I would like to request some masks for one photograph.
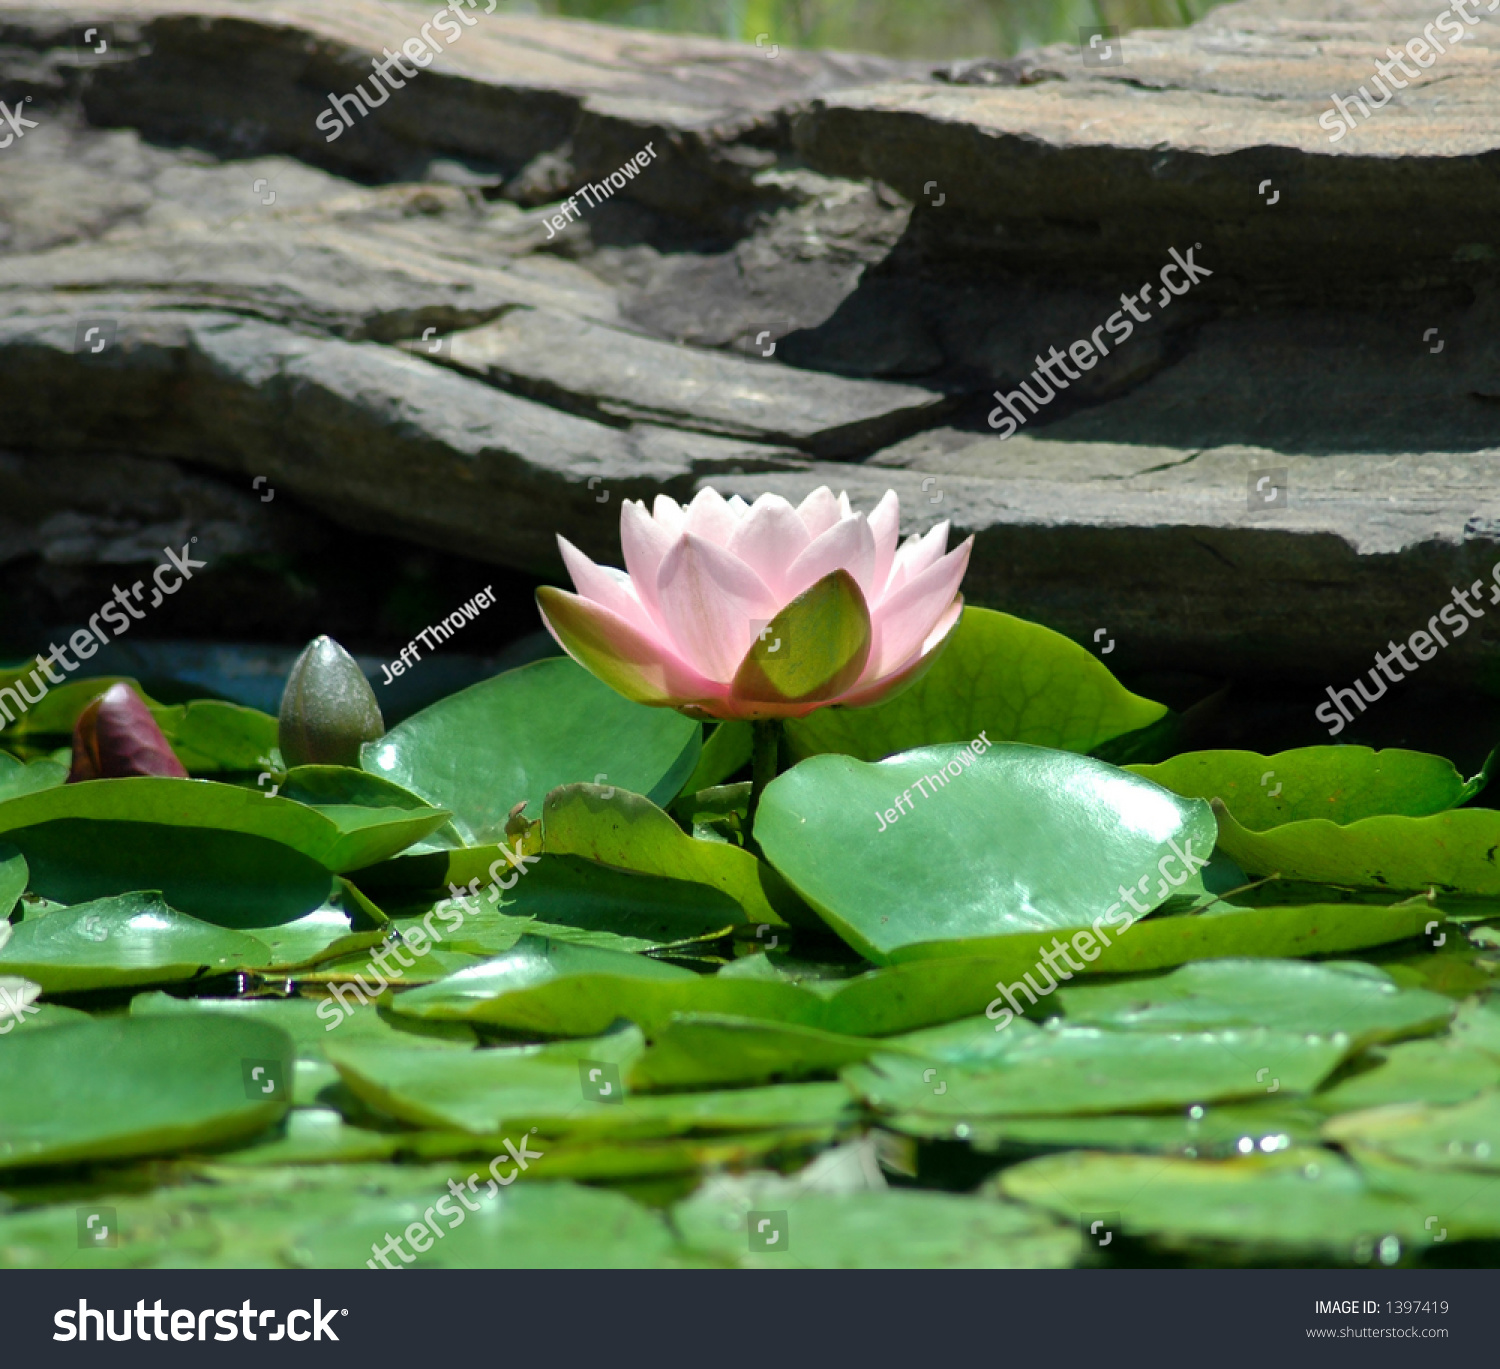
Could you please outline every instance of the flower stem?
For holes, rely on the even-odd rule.
[[[747,848],[757,850],[753,835],[754,822],[763,791],[776,776],[782,728],[781,719],[752,720],[752,785],[747,808],[745,838]]]

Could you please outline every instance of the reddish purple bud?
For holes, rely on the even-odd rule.
[[[122,682],[116,684],[82,711],[74,727],[72,761],[67,783],[94,779],[139,776],[187,777],[187,771],[178,760],[148,708],[130,686]]]

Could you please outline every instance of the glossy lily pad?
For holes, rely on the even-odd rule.
[[[1416,1166],[1495,1173],[1500,1170],[1500,1092],[1490,1091],[1449,1107],[1407,1102],[1335,1117],[1324,1124],[1323,1137],[1347,1149],[1378,1151],[1395,1160]]]
[[[364,750],[364,769],[392,780],[453,813],[455,825],[473,845],[503,839],[506,816],[522,800],[538,811],[547,793],[561,785],[593,780],[648,795],[655,801],[671,801],[695,767],[701,747],[701,725],[670,710],[643,706],[625,699],[568,658],[551,658],[511,671],[455,694],[411,717]]]
[[[581,1134],[648,1137],[698,1131],[739,1131],[765,1127],[797,1127],[833,1120],[849,1108],[849,1094],[838,1084],[782,1085],[769,1088],[650,1096],[633,1094],[623,1080],[642,1047],[639,1032],[627,1030],[583,1042],[436,1054],[356,1044],[333,1044],[328,1053],[351,1090],[373,1109],[413,1125],[491,1134],[536,1130],[542,1136]]]
[[[358,868],[394,854],[446,819],[439,809],[415,813],[397,808],[338,808],[333,814],[266,793],[203,780],[140,777],[90,781],[13,798],[0,804],[0,833],[26,855],[36,891],[62,902],[77,902],[143,888],[160,888],[172,905],[225,925],[264,926],[298,917],[322,904],[328,892],[328,872]]]
[[[981,1151],[1052,1150],[1086,1149],[1180,1155],[1189,1158],[1224,1159],[1246,1154],[1272,1153],[1295,1146],[1313,1146],[1319,1143],[1324,1116],[1301,1101],[1275,1102],[1196,1105],[1170,1113],[1093,1115],[1081,1117],[1024,1117],[963,1121],[921,1112],[903,1112],[882,1120],[884,1127],[926,1140],[961,1142]]]
[[[1332,884],[1409,892],[1435,887],[1439,892],[1500,895],[1500,810],[1462,809],[1425,817],[1375,816],[1344,825],[1323,819],[1291,822],[1262,833],[1247,830],[1221,805],[1216,805],[1221,849],[1249,873]]]
[[[1349,1052],[1350,1038],[1275,1031],[1260,1027],[1202,1032],[1136,1033],[1064,1026],[1018,1037],[1009,1053],[980,1065],[944,1064],[935,1072],[921,1060],[880,1054],[843,1075],[870,1105],[883,1110],[915,1111],[970,1120],[976,1117],[1068,1115],[1152,1110],[1212,1102],[1311,1092]]]
[[[1418,936],[1435,912],[1425,901],[1387,907],[1354,904],[1310,905],[1243,909],[1219,905],[1194,915],[1143,919],[1118,936],[1105,927],[1110,943],[1089,963],[1082,952],[1098,946],[1086,944],[1073,952],[1089,974],[1114,974],[1158,970],[1198,960],[1250,956],[1283,957],[1338,954]],[[821,1026],[833,1031],[879,1035],[905,1031],[988,1010],[998,1015],[1007,1010],[999,986],[1017,986],[1028,971],[1046,1003],[1048,976],[1037,969],[1044,951],[1051,951],[1060,972],[1066,969],[1056,951],[1070,939],[1062,935],[1018,934],[1004,939],[989,955],[909,962],[871,971],[817,989],[828,999]],[[1016,987],[1017,1000],[1030,1010],[1026,995]]]
[[[25,764],[6,752],[0,752],[0,801],[24,794],[57,787],[65,783],[69,767],[49,759],[38,759]]]
[[[1214,835],[1211,813],[1200,800],[1185,800],[1103,762],[1035,746],[1001,745],[977,754],[965,747],[931,747],[871,765],[845,756],[816,756],[777,778],[764,792],[754,830],[767,858],[850,945],[877,964],[918,957],[982,953],[1007,934],[1086,926],[1095,918],[1123,926],[1131,917],[1127,891],[1144,914],[1198,873],[1186,860],[1208,861]]]
[[[219,972],[264,966],[271,956],[264,944],[248,934],[209,924],[170,908],[157,893],[133,893],[56,910],[40,918],[24,918],[0,952],[0,973],[19,974],[41,985],[50,994],[187,980],[206,972]]]
[[[544,845],[548,852],[582,857],[607,866],[700,884],[730,897],[743,909],[743,921],[780,926],[788,922],[817,922],[779,873],[747,851],[724,843],[690,838],[667,813],[639,794],[588,784],[564,786],[548,795],[543,808]]]
[[[965,608],[957,628],[933,665],[917,683],[885,703],[862,709],[824,709],[787,725],[788,742],[798,758],[833,751],[872,761],[920,747],[972,741],[984,732],[991,743],[1011,741],[1087,753],[1107,740],[1147,727],[1165,715],[1166,707],[1133,694],[1120,685],[1096,656],[1062,635],[1034,623],[972,605]]]
[[[656,1030],[648,1050],[631,1065],[628,1082],[634,1090],[648,1091],[747,1084],[836,1074],[842,1066],[864,1060],[883,1046],[874,1040],[836,1034],[805,1026],[708,1013],[678,1014]]]
[[[1442,812],[1469,800],[1481,785],[1478,778],[1466,783],[1450,761],[1439,756],[1394,748],[1378,750],[1360,746],[1312,746],[1268,755],[1240,750],[1188,752],[1154,765],[1130,765],[1125,767],[1182,796],[1221,800],[1245,829],[1260,832],[1291,822],[1318,819],[1344,824],[1384,813],[1418,817]]]
[[[506,954],[428,985],[397,995],[390,1009],[405,1016],[484,1023],[529,1035],[592,1036],[602,1032],[623,1017],[650,1031],[679,1012],[713,1012],[815,1024],[824,1009],[820,999],[792,984],[704,975],[647,957],[525,936]]]
[[[0,1052],[0,1168],[171,1153],[187,1148],[206,1148],[255,1134],[280,1119],[289,1104],[281,1091],[252,1095],[247,1085],[248,1061],[272,1063],[283,1081],[289,1077],[293,1046],[283,1032],[265,1025],[208,1015],[200,1018],[113,1018],[17,1034]]]
[[[267,769],[277,743],[277,719],[256,709],[218,700],[195,700],[183,705],[152,705],[153,716],[180,761],[193,775],[229,772],[253,772]]]
[[[1356,1047],[1442,1030],[1453,1015],[1456,1006],[1446,997],[1417,989],[1402,989],[1382,970],[1359,963],[1310,963],[1301,961],[1224,959],[1191,964],[1159,977],[1090,985],[1068,985],[1057,990],[1057,1003],[1069,1023],[1135,1031],[1172,1032],[1266,1025],[1289,1032],[1347,1033]]]
[[[1250,1252],[1318,1253],[1335,1259],[1368,1261],[1384,1238],[1431,1244],[1422,1213],[1412,1202],[1374,1190],[1359,1169],[1327,1150],[1293,1148],[1271,1154],[1217,1161],[1076,1152],[1030,1160],[1001,1172],[997,1185],[1006,1195],[1076,1221],[1081,1213],[1112,1214],[1123,1236],[1153,1238],[1173,1247],[1203,1243]]]

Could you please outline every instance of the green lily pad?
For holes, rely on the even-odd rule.
[[[725,1015],[677,1013],[655,1032],[649,1048],[632,1064],[627,1082],[633,1090],[649,1091],[760,1083],[835,1074],[843,1066],[864,1060],[883,1045],[872,1040],[825,1032],[815,1028]]]
[[[977,755],[967,747],[936,746],[869,765],[846,756],[815,757],[777,778],[764,792],[754,831],[767,858],[850,945],[878,965],[909,958],[982,953],[1007,934],[1073,927],[1108,918],[1112,927],[1130,921],[1124,890],[1130,890],[1141,913],[1154,908],[1197,872],[1185,860],[1208,861],[1214,834],[1211,813],[1200,800],[1186,800],[1100,761],[1039,747],[1003,744]]]
[[[1250,874],[1276,874],[1289,879],[1398,891],[1414,891],[1431,888],[1447,893],[1500,894],[1500,810],[1462,809],[1426,817],[1376,816],[1343,825],[1322,818],[1291,822],[1265,832],[1248,831],[1220,804],[1216,804],[1220,848]]]
[[[1421,1103],[1405,1103],[1333,1117],[1323,1128],[1324,1138],[1349,1150],[1375,1150],[1394,1160],[1422,1167],[1500,1172],[1500,1093],[1490,1091],[1453,1106],[1437,1106]]]
[[[454,694],[408,719],[364,749],[363,768],[394,781],[453,813],[455,825],[471,845],[503,839],[507,814],[522,800],[538,809],[552,788],[581,781],[601,781],[666,802],[675,796],[696,765],[701,747],[701,725],[672,711],[631,703],[568,658],[552,658],[513,670]]]
[[[385,1046],[335,1043],[327,1051],[350,1090],[373,1109],[415,1126],[455,1129],[480,1134],[598,1135],[644,1137],[703,1131],[743,1131],[767,1127],[798,1127],[831,1121],[843,1114],[851,1103],[847,1091],[839,1084],[790,1084],[767,1088],[652,1096],[632,1094],[623,1079],[642,1048],[640,1032],[629,1029],[581,1042],[439,1054],[397,1050]]]
[[[1249,956],[1286,957],[1339,954],[1416,936],[1432,918],[1435,911],[1423,901],[1386,907],[1354,904],[1326,904],[1244,909],[1220,906],[1186,916],[1149,918],[1132,924],[1124,934],[1105,929],[1111,943],[1090,963],[1083,954],[1098,945],[1073,943],[1087,974],[1119,974],[1159,970],[1199,960]],[[958,1016],[990,1010],[998,1019],[1011,1011],[997,994],[1003,983],[1029,1011],[1028,992],[1019,987],[1026,972],[1042,995],[1050,993],[1047,974],[1038,971],[1044,949],[1056,953],[1061,938],[1032,933],[1005,938],[991,954],[940,960],[918,960],[874,970],[818,988],[828,998],[822,1028],[858,1035],[884,1035],[951,1021]]]
[[[1356,1048],[1443,1029],[1453,1015],[1456,1006],[1443,996],[1416,989],[1401,989],[1380,969],[1360,963],[1309,963],[1301,961],[1224,959],[1190,964],[1161,977],[1062,987],[1056,992],[1059,1006],[1070,1024],[1099,1026],[1118,1030],[1166,1032],[1269,1025],[1281,1031],[1349,1034]]]
[[[0,842],[0,922],[4,922],[14,909],[17,901],[26,890],[29,883],[29,870],[24,857],[19,850],[5,842]]]
[[[610,867],[700,884],[730,897],[743,909],[743,921],[780,927],[790,921],[813,926],[818,922],[779,873],[747,851],[721,842],[706,841],[688,836],[666,812],[641,795],[589,784],[563,786],[548,795],[543,808],[544,846],[549,853],[578,856]]]
[[[912,1190],[829,1192],[803,1189],[794,1182],[764,1175],[717,1182],[673,1208],[673,1223],[692,1251],[743,1268],[873,1269],[878,1268],[1063,1268],[1075,1262],[1079,1247],[1076,1231],[1020,1206],[988,1199]]]
[[[373,1250],[379,1246],[389,1267],[406,1268],[392,1240],[405,1250],[413,1268],[545,1269],[550,1268],[649,1268],[672,1264],[672,1239],[661,1219],[621,1194],[567,1183],[521,1184],[488,1194],[481,1166],[478,1200],[468,1197],[477,1210],[470,1211],[456,1201],[442,1180],[434,1179],[426,1196],[414,1195],[399,1201],[366,1202],[342,1218],[305,1229],[290,1250],[295,1261],[311,1268],[379,1267]]]
[[[797,758],[833,751],[871,761],[916,748],[946,743],[967,743],[986,733],[990,743],[1016,742],[1086,753],[1107,740],[1147,727],[1165,715],[1167,708],[1126,691],[1097,657],[1069,639],[1042,626],[998,612],[967,605],[947,645],[922,678],[894,698],[868,709],[828,708],[787,724],[788,743]]]
[[[1183,753],[1159,764],[1124,767],[1180,795],[1205,799],[1219,798],[1245,829],[1260,832],[1291,822],[1322,819],[1343,825],[1380,814],[1419,817],[1442,812],[1467,801],[1477,790],[1477,781],[1466,783],[1450,761],[1438,756],[1394,748],[1376,751],[1363,746],[1314,746],[1265,755],[1240,749]]]
[[[1222,1101],[1311,1092],[1349,1052],[1350,1038],[1275,1031],[1260,1027],[1202,1032],[1138,1033],[1065,1026],[1017,1037],[1007,1054],[978,1066],[946,1063],[937,1068],[906,1056],[880,1055],[845,1071],[844,1078],[872,1106],[883,1110],[919,1112],[957,1118],[1063,1115],[1140,1111]]]
[[[21,795],[60,786],[65,783],[69,767],[49,759],[38,759],[25,764],[6,752],[0,752],[0,801]]]
[[[271,958],[266,946],[253,936],[206,923],[168,907],[159,894],[138,892],[77,905],[21,921],[0,951],[0,972],[19,974],[39,984],[50,994],[187,980],[204,973],[262,967]]]
[[[525,936],[507,954],[393,998],[390,1010],[405,1016],[486,1023],[525,1035],[594,1036],[608,1029],[619,1017],[631,1020],[650,1032],[679,1012],[724,1013],[816,1025],[824,1006],[816,996],[789,983],[705,975],[641,956]]]
[[[1390,1235],[1408,1242],[1430,1243],[1420,1210],[1411,1203],[1373,1189],[1359,1169],[1326,1150],[1292,1149],[1223,1161],[1075,1152],[1031,1160],[1007,1169],[997,1179],[1001,1193],[1075,1221],[1083,1214],[1112,1215],[1111,1224],[1124,1237],[1149,1237],[1175,1248],[1202,1244],[1251,1252],[1317,1254],[1338,1259],[1368,1261],[1380,1242]]]
[[[268,1062],[288,1078],[293,1046],[282,1031],[260,1024],[206,1015],[192,1020],[119,1018],[68,1025],[16,1035],[0,1053],[0,1168],[118,1158],[216,1146],[257,1133],[280,1119],[289,1104],[278,1089],[269,1097],[252,1094],[247,1083],[250,1062]]]
[[[1190,1158],[1223,1159],[1243,1154],[1272,1153],[1292,1146],[1318,1145],[1323,1115],[1301,1102],[1195,1106],[1174,1113],[1097,1115],[1081,1117],[1024,1117],[962,1121],[920,1112],[902,1112],[883,1120],[884,1127],[923,1140],[963,1142],[979,1151],[1085,1149],[1179,1155]]]
[[[152,705],[152,714],[181,763],[193,775],[232,772],[253,772],[266,769],[277,743],[277,720],[259,710],[220,700],[196,700],[180,705]]]
[[[630,873],[574,858],[548,855],[525,867],[525,879],[517,879],[509,890],[485,889],[479,895],[409,903],[387,900],[386,906],[397,921],[441,907],[451,928],[443,934],[449,949],[490,956],[509,950],[526,933],[581,945],[630,952],[684,947],[725,937],[745,919],[739,905],[717,890],[690,883]]]
[[[323,1090],[337,1083],[339,1077],[324,1049],[329,1043],[379,1043],[390,1049],[423,1050],[472,1050],[478,1042],[473,1030],[460,1023],[411,1023],[382,1016],[374,1007],[352,1004],[346,1014],[329,1007],[331,1000],[264,998],[209,999],[205,998],[180,999],[163,992],[137,994],[130,1003],[131,1016],[200,1016],[211,1013],[230,1016],[238,1020],[266,1024],[285,1032],[294,1044],[296,1073],[292,1081],[292,1100],[299,1108],[313,1105]],[[326,1155],[321,1162],[370,1158],[374,1156]]]
[[[13,798],[0,804],[0,832],[27,856],[34,890],[67,903],[158,886],[172,905],[225,925],[264,926],[298,917],[322,904],[328,892],[328,873],[357,868],[391,856],[446,819],[439,809],[413,813],[397,808],[339,808],[334,815],[278,796],[203,780],[140,777],[90,781]]]
[[[1421,1102],[1436,1105],[1457,1103],[1473,1098],[1486,1089],[1500,1089],[1500,1055],[1475,1041],[1471,1034],[1457,1032],[1437,1038],[1402,1043],[1364,1053],[1310,1101],[1327,1115],[1368,1109],[1394,1104]]]

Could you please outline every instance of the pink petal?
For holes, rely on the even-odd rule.
[[[873,598],[878,600],[887,585],[899,539],[899,521],[900,517],[899,498],[894,490],[888,490],[869,517],[868,521],[875,540],[876,556],[872,578]]]
[[[727,685],[733,678],[752,640],[779,608],[776,598],[750,567],[724,549],[689,532],[671,548],[662,563],[657,582],[657,601],[675,651],[706,678]]]
[[[837,523],[812,542],[795,560],[784,574],[784,589],[787,599],[794,598],[826,575],[844,568],[852,575],[869,603],[873,598],[871,587],[876,557],[874,536],[865,518],[860,514]]]
[[[673,651],[635,631],[626,621],[598,603],[546,585],[537,592],[537,603],[545,626],[571,658],[625,696],[643,704],[676,706],[684,701],[714,700],[724,691],[691,669]]]
[[[797,558],[812,543],[805,525],[788,501],[780,496],[767,493],[757,499],[731,537],[727,549],[754,570],[781,604],[796,596],[785,589],[785,576]]]
[[[681,506],[672,497],[659,493],[654,500],[652,514],[655,521],[675,540],[684,530],[685,515]]]
[[[599,566],[560,535],[557,539],[567,569],[579,595],[606,608],[649,637],[656,637],[655,624],[635,594],[630,577],[613,568]]]
[[[937,561],[945,552],[951,522],[944,519],[922,536],[914,534],[896,552],[889,581],[885,587],[885,593],[890,596]]]
[[[854,516],[854,511],[848,497],[847,492],[841,492],[837,497],[837,501],[841,518],[848,518]]]
[[[687,507],[684,528],[685,533],[696,536],[721,548],[726,547],[738,523],[734,513],[724,499],[712,487],[704,487]]]
[[[661,622],[661,614],[656,594],[660,565],[677,539],[662,522],[647,513],[642,502],[627,500],[622,504],[620,533],[623,558],[637,597],[652,618]]]
[[[815,539],[836,524],[840,518],[840,511],[837,499],[826,485],[815,490],[805,498],[797,508],[797,512],[804,523],[811,539]]]
[[[924,642],[921,651],[895,671],[873,680],[868,670],[859,684],[847,695],[835,701],[842,706],[861,707],[881,702],[899,692],[921,675],[932,662],[941,646],[959,621],[964,605],[960,594],[949,606]]]
[[[876,611],[875,620],[878,627],[878,659],[874,650],[865,678],[872,680],[899,668],[918,652],[954,599],[968,564],[973,542],[973,536],[884,600]]]

